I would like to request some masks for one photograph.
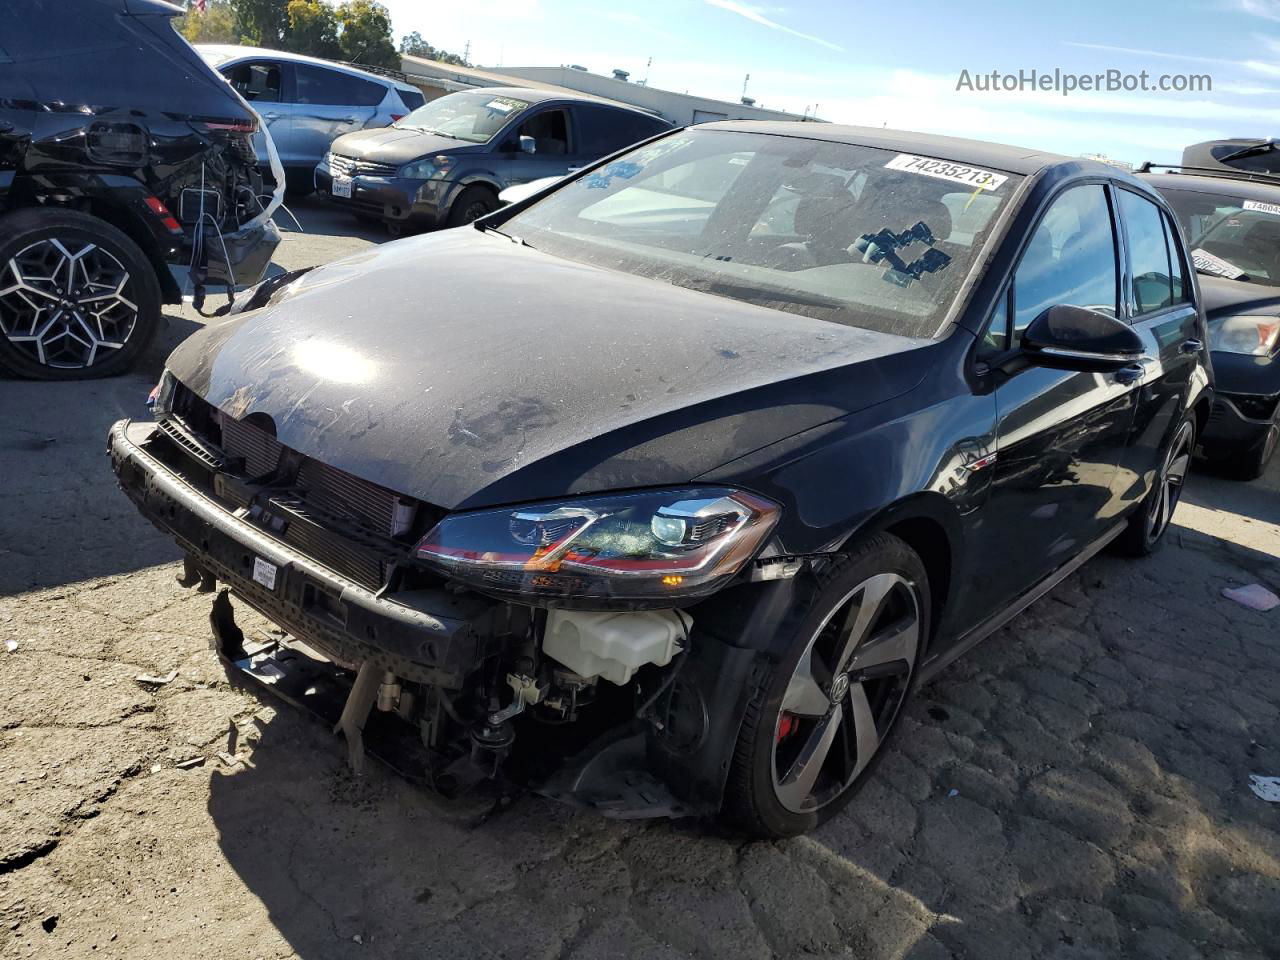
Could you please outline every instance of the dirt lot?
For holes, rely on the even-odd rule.
[[[346,772],[343,743],[306,718],[229,688],[208,646],[208,599],[175,585],[177,550],[150,528],[116,489],[103,449],[106,425],[123,415],[141,415],[156,369],[109,381],[58,386],[0,381],[0,642],[0,692],[0,956],[257,958],[416,957],[647,958],[708,957],[1235,958],[1280,956],[1280,810],[1250,793],[1249,773],[1280,774],[1280,610],[1256,614],[1220,596],[1224,587],[1257,581],[1280,591],[1280,462],[1265,480],[1246,485],[1195,474],[1164,551],[1147,562],[1100,557],[921,692],[877,777],[843,814],[810,839],[751,845],[679,823],[619,824],[531,798],[479,826],[475,808],[437,803],[379,768],[360,781]],[[324,211],[298,210],[313,235],[290,237],[279,256],[286,267],[325,260],[369,243]],[[173,312],[172,341],[194,328],[189,311]],[[177,679],[157,688],[133,679],[176,669]]]

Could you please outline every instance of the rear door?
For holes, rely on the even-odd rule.
[[[1122,494],[1126,503],[1136,502],[1146,494],[1168,440],[1180,422],[1204,337],[1185,249],[1168,213],[1147,197],[1118,185],[1115,191],[1127,252],[1122,298],[1126,315],[1145,342],[1144,359],[1135,368],[1138,404],[1132,440],[1121,465]]]
[[[1120,250],[1106,184],[1088,183],[1069,187],[1049,202],[1021,255],[1012,283],[990,321],[979,348],[979,359],[991,369],[997,410],[996,459],[974,465],[992,472],[991,492],[978,520],[989,555],[962,598],[960,622],[975,623],[992,610],[998,610],[1081,553],[1115,523],[1120,510],[1115,493],[1116,477],[1133,424],[1136,386],[1112,375],[1066,371],[1030,365],[1018,357],[1022,333],[1034,319],[1051,306],[1068,304],[1120,315]]]
[[[579,134],[578,153],[581,164],[589,163],[616,152],[657,133],[666,126],[661,120],[642,116],[600,104],[576,104],[573,108]]]
[[[386,96],[386,87],[373,81],[313,64],[297,63],[294,67],[294,102],[291,108],[297,166],[313,168],[324,156],[333,140],[346,133],[363,128],[373,120],[379,105]]]
[[[225,64],[218,68],[232,86],[260,115],[266,129],[270,134],[283,165],[289,166],[292,147],[292,125],[287,101],[290,84],[290,65],[284,62],[262,59],[254,59]],[[254,143],[260,165],[265,169],[268,156],[264,138],[256,133]]]

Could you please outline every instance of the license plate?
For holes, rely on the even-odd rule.
[[[332,195],[336,197],[349,198],[352,196],[353,183],[351,179],[343,177],[333,177],[331,185],[331,189]]]
[[[275,590],[278,566],[261,558],[255,558],[252,576],[253,580],[269,590]]]

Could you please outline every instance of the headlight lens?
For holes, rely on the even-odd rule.
[[[449,576],[487,592],[563,600],[620,599],[672,601],[711,593],[729,580],[754,555],[777,522],[781,509],[770,500],[730,488],[688,488],[677,490],[574,499],[545,504],[462,513],[445,518],[416,545],[416,557]]]
[[[397,172],[399,177],[409,179],[430,179],[437,176],[442,176],[452,164],[452,158],[444,155],[439,155],[431,157],[424,157],[404,165]]]
[[[1280,317],[1250,316],[1234,316],[1210,323],[1210,350],[1234,354],[1268,356],[1273,352],[1280,337]]]

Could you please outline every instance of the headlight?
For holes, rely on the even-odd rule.
[[[1221,352],[1246,355],[1267,356],[1273,352],[1280,337],[1280,317],[1248,316],[1233,316],[1211,323],[1210,349]]]
[[[416,545],[416,557],[451,577],[483,591],[559,600],[622,599],[673,601],[708,594],[725,584],[754,555],[777,522],[781,511],[777,504],[752,494],[726,488],[692,488],[575,499],[543,504],[464,513],[446,517]]]
[[[452,158],[442,155],[431,157],[424,157],[404,165],[396,172],[399,177],[409,179],[430,179],[437,176],[442,176],[452,164]]]

